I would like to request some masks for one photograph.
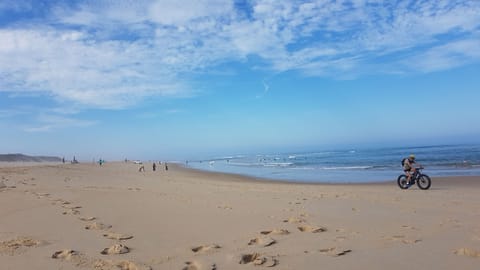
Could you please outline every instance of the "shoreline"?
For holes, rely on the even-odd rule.
[[[254,183],[259,182],[259,183],[305,185],[324,185],[353,186],[357,185],[361,186],[366,185],[389,185],[393,183],[396,185],[396,179],[378,181],[346,182],[332,182],[312,181],[290,180],[257,177],[249,175],[225,172],[206,170],[188,167],[181,163],[173,163],[169,163],[169,167],[178,170],[182,170],[186,172],[197,173],[213,178],[218,179],[228,178],[230,181],[234,181]],[[48,167],[77,166],[86,165],[94,167],[99,167],[99,165],[95,163],[81,162],[83,163],[76,164],[52,162],[0,162],[0,169],[5,168],[18,168],[41,167]],[[457,183],[465,184],[474,181],[480,181],[480,176],[474,175],[454,175],[452,176],[431,176],[432,180],[432,185],[436,182],[444,184],[453,181]],[[105,164],[115,164],[119,165],[124,164],[130,164],[135,166],[139,166],[138,164],[126,163],[122,161],[112,161]],[[158,170],[163,170],[161,166]]]
[[[335,175],[331,173],[324,175],[321,170],[318,174],[318,178],[312,178],[311,176],[307,177],[313,179],[303,180],[302,176],[296,179],[293,177],[275,177],[272,173],[272,176],[256,176],[255,173],[251,173],[247,171],[241,172],[232,172],[203,168],[190,167],[182,163],[179,163],[183,168],[205,172],[218,173],[223,174],[238,175],[266,181],[301,183],[306,183],[343,184],[357,184],[380,183],[387,183],[392,181],[396,181],[399,175],[404,174],[401,169],[394,171],[388,171],[388,175],[383,171],[377,171],[373,170],[356,172],[352,171],[344,172],[342,171]],[[433,178],[468,177],[480,177],[480,171],[476,170],[468,171],[461,170],[457,171],[431,170],[426,169],[424,173]],[[354,180],[347,180],[352,179],[353,175],[356,175]],[[361,180],[366,178],[372,180]]]
[[[396,180],[375,181],[369,182],[343,182],[339,183],[331,182],[309,182],[303,181],[283,180],[255,177],[246,175],[231,173],[208,171],[194,168],[190,168],[183,166],[180,164],[175,164],[176,167],[186,171],[190,171],[193,173],[197,173],[216,178],[223,178],[227,177],[235,179],[238,181],[242,181],[252,183],[281,184],[291,185],[322,186],[322,185],[329,186],[376,186],[393,185],[398,188]],[[432,177],[432,189],[436,183],[442,186],[455,185],[455,184],[480,186],[480,176],[459,175],[461,176],[450,176]]]

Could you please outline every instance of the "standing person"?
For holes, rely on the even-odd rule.
[[[153,171],[156,171],[156,164],[157,163],[153,162]]]
[[[165,170],[168,171],[168,165],[166,161],[165,164]]]
[[[416,163],[415,160],[415,155],[411,154],[408,158],[404,158],[402,161],[403,168],[405,173],[407,176],[407,182],[409,185],[412,175],[415,173],[416,169],[414,165]]]

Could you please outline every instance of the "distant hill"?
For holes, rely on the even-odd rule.
[[[20,154],[0,154],[0,162],[60,162],[63,160],[62,159],[58,157],[46,156],[31,156]]]

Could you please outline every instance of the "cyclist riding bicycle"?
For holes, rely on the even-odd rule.
[[[416,169],[414,165],[416,163],[415,160],[415,155],[411,154],[409,157],[402,160],[402,163],[404,171],[407,176],[407,182],[409,183],[413,174],[415,173]]]

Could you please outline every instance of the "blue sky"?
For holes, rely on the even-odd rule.
[[[53,155],[70,157],[74,155],[85,160],[102,157],[108,159],[185,159],[213,155],[262,152],[305,151],[324,148],[480,142],[480,1],[391,1],[369,0],[333,1],[244,1],[210,0],[186,1],[165,0],[115,1],[42,1],[0,0],[0,152]]]

